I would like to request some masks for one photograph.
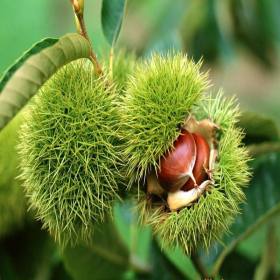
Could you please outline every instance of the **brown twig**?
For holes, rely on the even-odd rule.
[[[86,29],[83,12],[83,6],[81,6],[78,0],[70,0],[71,3],[75,14],[77,28],[79,33],[89,42],[91,48],[90,49],[90,59],[92,62],[96,71],[97,75],[103,75],[103,72],[100,64],[99,63],[95,54],[93,51],[92,45]]]

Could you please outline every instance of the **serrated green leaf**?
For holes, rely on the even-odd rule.
[[[200,279],[200,277],[193,264],[189,256],[186,255],[181,248],[177,247],[173,249],[163,248],[162,249],[166,256],[175,267],[189,279]]]
[[[46,232],[41,230],[41,224],[29,221],[23,229],[19,231],[15,231],[4,239],[0,240],[0,279],[15,279],[19,280],[34,279],[51,279],[51,275],[58,264],[60,260],[57,257],[58,252],[53,241]]]
[[[9,67],[3,75],[0,80],[0,94],[6,84],[17,69],[19,69],[22,65],[29,57],[38,53],[44,49],[53,45],[59,40],[55,38],[46,38],[36,43],[29,49]]]
[[[243,255],[235,251],[233,251],[225,260],[221,269],[219,277],[215,277],[215,280],[221,280],[225,279],[227,280],[248,279],[253,279],[254,272],[256,267],[257,263],[247,258]]]
[[[223,241],[226,247],[216,246],[210,254],[211,258],[216,259],[213,271],[217,274],[226,256],[242,241],[249,236],[265,223],[270,220],[270,218],[280,212],[280,176],[278,175],[280,167],[280,154],[272,153],[258,158],[252,163],[254,170],[254,174],[250,186],[245,190],[247,201],[247,203],[243,204],[241,211],[242,215],[239,215],[235,222],[231,227],[231,231],[230,235],[226,236]]]
[[[152,237],[151,228],[145,227],[140,226],[138,222],[138,218],[135,212],[135,205],[131,201],[127,200],[120,203],[116,203],[114,210],[114,223],[119,234],[122,240],[132,254],[145,264],[148,269],[150,245],[151,247]]]
[[[279,214],[272,218],[268,223],[264,225],[238,245],[236,249],[236,251],[245,256],[252,261],[256,262],[259,261],[263,251],[266,247],[267,238],[266,237],[268,229],[271,224],[273,224],[277,225],[276,228],[278,239],[280,238],[280,212]],[[275,248],[277,251],[277,255],[278,259],[277,264],[277,271],[280,272],[280,245],[279,241],[277,245]]]
[[[78,246],[73,248],[67,247],[63,254],[63,258],[66,269],[73,279],[81,280],[94,279],[121,279],[123,275],[129,268],[129,254],[127,249],[121,241],[112,223],[104,223],[95,230],[92,244],[89,246]]]
[[[182,251],[176,250],[175,251],[160,249],[157,242],[152,238],[151,228],[144,227],[139,225],[137,216],[135,211],[135,205],[130,201],[126,201],[121,204],[117,204],[114,210],[114,222],[121,238],[129,249],[131,256],[131,266],[135,273],[135,279],[179,279],[187,277],[189,279],[194,279],[198,275],[192,265],[190,260]],[[159,271],[158,267],[162,267]],[[180,258],[182,259],[175,259]]]
[[[29,100],[38,90],[59,68],[72,61],[81,58],[89,58],[90,54],[90,46],[87,40],[79,34],[67,34],[58,40],[56,43],[51,40],[37,44],[20,59],[8,71],[1,81],[3,88],[0,94],[0,129],[4,127]],[[47,46],[52,43],[55,43],[53,45]],[[33,51],[35,54],[31,55]]]
[[[63,254],[64,262],[66,269],[73,279],[85,280],[90,279],[122,279],[128,277],[133,277],[133,279],[186,279],[181,271],[162,251],[155,240],[151,241],[149,230],[140,227],[136,228],[135,221],[135,216],[131,209],[132,205],[128,200],[123,205],[117,204],[114,213],[114,223],[101,224],[94,233],[92,245],[87,247],[85,246],[80,246],[73,248],[67,248]],[[141,247],[147,247],[148,244],[148,257]]]
[[[255,272],[254,276],[254,280],[258,280],[267,279],[271,276],[274,275],[273,279],[276,278],[276,274],[277,252],[277,246],[278,242],[277,237],[276,225],[272,223],[268,227],[266,242],[266,243],[263,249],[263,252],[261,260]]]
[[[150,260],[151,270],[149,274],[141,274],[137,273],[135,278],[138,280],[154,280],[161,279],[165,280],[174,279],[187,279],[183,273],[171,262],[170,261],[162,251],[160,247],[157,242],[153,239],[150,250]]]
[[[23,121],[22,114],[18,114],[8,126],[0,132],[0,238],[22,227],[24,223],[24,218],[26,214],[26,210],[25,199],[20,179],[18,177],[19,173],[18,164],[18,158],[16,148],[19,140],[18,137],[18,130]]]
[[[109,44],[113,46],[116,42],[118,38],[121,28],[124,14],[126,5],[126,0],[103,0],[101,13],[102,17],[101,19],[102,23],[103,32]]]
[[[244,112],[241,116],[241,117],[239,121],[239,126],[244,129],[245,133],[246,133],[245,138],[245,143],[248,144],[253,144],[258,143],[278,140],[279,138],[279,133],[278,128],[275,122],[271,119],[265,116],[252,112]]]
[[[255,262],[257,262],[259,259],[261,255],[264,244],[265,244],[266,236],[267,225],[266,224],[261,227],[258,230],[243,241],[237,246],[236,251],[241,254],[245,256],[249,259]]]

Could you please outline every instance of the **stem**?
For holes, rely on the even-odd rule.
[[[277,279],[276,275],[277,253],[277,237],[276,226],[274,222],[273,222],[267,226],[266,240],[264,248],[262,253],[260,262],[255,271],[254,275],[254,279],[267,279],[271,276],[271,279]]]
[[[201,261],[197,253],[193,253],[191,256],[191,258],[192,262],[196,269],[200,274],[203,278],[204,279],[209,279],[210,277],[205,267]]]
[[[254,157],[258,156],[262,154],[273,152],[279,152],[280,150],[280,143],[278,142],[263,142],[265,143],[257,144],[252,144],[248,146],[248,148],[250,155]]]
[[[280,202],[278,205],[270,210],[264,215],[254,224],[249,227],[246,231],[237,238],[230,243],[222,252],[219,256],[214,265],[212,276],[215,277],[217,276],[224,261],[227,255],[234,250],[239,243],[240,242],[245,239],[251,234],[255,231],[263,224],[269,219],[273,216],[278,213],[280,213]]]
[[[98,61],[97,58],[97,57],[93,51],[91,41],[88,35],[84,19],[83,11],[83,7],[81,7],[78,1],[79,0],[70,0],[71,3],[75,14],[77,27],[79,33],[89,42],[90,46],[90,59],[92,62],[96,72],[98,76],[103,75],[103,72],[101,66]]]

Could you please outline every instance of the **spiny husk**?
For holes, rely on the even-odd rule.
[[[26,114],[26,121],[21,130],[21,142],[19,146],[21,161],[22,177],[24,181],[25,190],[32,208],[36,210],[38,219],[42,220],[43,224],[61,245],[64,246],[69,243],[74,244],[81,241],[88,241],[92,235],[95,223],[102,221],[106,215],[110,214],[113,201],[118,198],[118,187],[117,183],[119,176],[118,168],[119,156],[116,148],[118,131],[118,118],[114,103],[115,95],[115,89],[111,82],[107,80],[106,76],[99,78],[95,77],[91,66],[84,61],[80,61],[67,65],[54,76],[43,88]]]
[[[124,50],[120,50],[114,54],[113,61],[113,79],[116,85],[119,95],[122,96],[125,92],[128,80],[130,75],[132,75],[137,64],[137,59],[135,55],[135,54],[127,52]]]
[[[134,72],[138,61],[134,53],[130,53],[123,49],[118,50],[114,50],[113,57],[105,57],[105,62],[104,60],[103,66],[104,70],[109,73],[110,78],[112,79],[115,85],[116,89],[116,104],[118,111],[118,115],[120,110],[119,110],[122,105],[120,105],[120,99],[124,96],[127,86],[129,78]],[[121,176],[121,177],[118,181],[119,190],[120,192],[120,196],[123,198],[129,195],[127,191],[127,179],[125,176]],[[120,162],[122,162],[119,167],[120,173],[124,175],[126,168],[126,164],[122,160],[122,156],[120,156]],[[123,147],[124,141],[118,137],[118,142],[117,147]],[[113,61],[112,65],[110,65],[110,59],[114,60]],[[112,67],[112,69],[109,68]]]
[[[142,222],[152,225],[154,232],[158,234],[161,238],[164,246],[179,246],[183,247],[187,254],[191,254],[199,245],[208,249],[213,240],[219,240],[224,232],[228,231],[228,228],[235,216],[239,211],[239,205],[244,199],[244,194],[242,188],[247,185],[250,175],[249,169],[247,163],[249,159],[246,148],[241,143],[243,136],[243,132],[235,126],[240,113],[234,99],[224,99],[221,92],[215,97],[210,97],[202,102],[194,109],[193,113],[197,119],[203,119],[208,118],[220,127],[217,134],[218,142],[218,157],[213,172],[214,184],[199,199],[196,203],[189,207],[184,208],[177,212],[171,212],[167,211],[165,206],[152,205],[147,199],[145,194],[141,195],[138,206]]]
[[[22,114],[20,113],[10,124],[1,131],[0,136],[0,237],[5,235],[22,226],[24,221],[25,213],[26,209],[24,196],[20,180],[16,177],[19,175],[18,164],[18,157],[16,151],[16,146],[18,142],[18,130],[22,121]]]
[[[127,92],[123,97],[120,105],[121,121],[121,137],[124,143],[123,154],[123,158],[126,165],[126,175],[129,179],[129,186],[144,179],[149,171],[158,167],[159,160],[163,153],[171,147],[174,141],[180,135],[180,127],[193,106],[198,103],[204,90],[207,88],[207,75],[200,73],[201,62],[197,64],[182,54],[175,54],[171,53],[166,56],[154,55],[148,62],[144,62],[137,66],[127,85]]]

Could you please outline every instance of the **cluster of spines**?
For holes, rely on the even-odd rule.
[[[165,151],[169,149],[174,141],[180,135],[180,127],[193,106],[198,103],[203,92],[208,87],[207,75],[200,73],[201,62],[195,63],[184,55],[180,54],[170,54],[165,56],[157,55],[153,55],[149,61],[138,65],[128,83],[125,96],[124,94],[121,104],[121,137],[124,143],[123,155],[125,163],[127,161],[127,177],[130,178],[130,185],[143,179],[152,168],[156,169],[158,166],[159,159]]]
[[[227,230],[234,216],[239,210],[239,203],[245,199],[242,189],[248,182],[249,172],[247,165],[248,156],[245,148],[240,144],[244,133],[235,127],[240,111],[233,99],[225,100],[220,92],[217,97],[207,97],[201,94],[208,88],[207,74],[200,73],[201,61],[197,65],[182,54],[170,54],[166,56],[153,55],[150,61],[137,65],[127,83],[127,76],[115,77],[119,86],[117,99],[114,93],[115,89],[105,78],[97,79],[89,68],[84,66],[68,66],[58,73],[44,88],[35,102],[36,113],[33,109],[27,118],[28,122],[23,129],[21,149],[23,176],[32,207],[37,209],[38,217],[43,220],[45,227],[63,244],[87,239],[91,236],[94,222],[99,222],[110,210],[112,203],[118,196],[119,184],[124,181],[120,174],[120,157],[124,163],[121,167],[129,181],[128,186],[138,186],[144,182],[148,172],[158,167],[159,158],[170,148],[180,133],[180,127],[191,112],[199,120],[207,118],[219,126],[217,137],[219,142],[218,149],[218,158],[213,175],[215,185],[209,188],[197,203],[178,212],[167,212],[165,206],[151,206],[145,194],[137,195],[141,220],[152,225],[155,232],[160,235],[165,245],[179,245],[184,247],[187,253],[191,253],[200,244],[208,249],[213,239],[219,239],[222,233]],[[130,72],[134,66],[124,65]],[[92,155],[94,149],[99,152]]]
[[[26,121],[21,130],[21,141],[20,148],[22,176],[31,207],[36,210],[38,218],[42,220],[43,224],[58,241],[63,246],[67,244],[90,240],[95,222],[100,222],[110,213],[113,201],[118,198],[118,172],[119,156],[116,151],[118,128],[117,112],[114,104],[114,88],[105,77],[97,78],[89,65],[82,61],[68,65],[58,72],[43,88],[29,110],[26,116]]]
[[[235,126],[239,116],[240,112],[238,108],[235,104],[235,99],[224,99],[221,92],[215,97],[210,97],[200,104],[196,109],[197,117],[202,118],[209,118],[219,126],[219,133],[218,158],[213,171],[214,185],[210,187],[204,195],[200,197],[198,202],[189,207],[182,209],[178,212],[166,212],[165,207],[152,206],[144,194],[140,199],[139,209],[142,222],[151,224],[155,232],[161,237],[164,246],[180,246],[184,248],[187,254],[191,254],[200,245],[208,249],[214,240],[219,240],[224,232],[228,231],[229,226],[238,212],[240,203],[244,201],[245,197],[242,188],[247,185],[250,175],[247,163],[249,159],[247,151],[241,143],[243,136],[243,132]]]

